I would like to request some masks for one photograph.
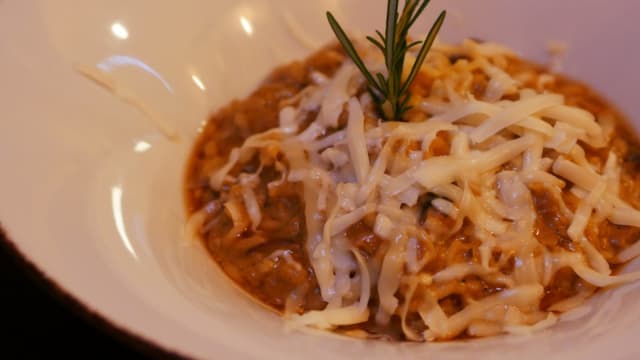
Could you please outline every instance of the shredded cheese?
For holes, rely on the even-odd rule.
[[[640,227],[640,212],[620,198],[621,168],[619,157],[612,150],[605,164],[595,166],[587,157],[584,144],[600,150],[608,145],[612,127],[586,110],[568,104],[564,96],[544,89],[555,81],[554,75],[541,74],[534,89],[523,86],[528,75],[512,76],[505,70],[507,58],[514,54],[500,45],[467,40],[459,47],[437,44],[420,71],[433,79],[427,95],[417,98],[413,107],[420,121],[401,122],[376,120],[371,95],[356,92],[365,83],[354,64],[346,60],[332,77],[317,73],[311,74],[313,84],[280,105],[279,128],[252,136],[230,154],[227,162],[209,177],[212,189],[220,189],[229,182],[242,184],[241,198],[228,201],[224,207],[238,232],[251,226],[255,231],[263,219],[253,185],[247,176],[231,177],[232,170],[269,145],[283,156],[276,163],[283,176],[274,185],[288,181],[302,184],[305,208],[306,250],[327,308],[289,317],[289,326],[328,329],[374,320],[384,325],[399,315],[405,336],[412,340],[451,339],[466,330],[470,335],[485,336],[501,333],[528,334],[548,328],[558,321],[556,314],[539,310],[544,291],[560,268],[569,267],[585,282],[599,288],[639,280],[640,273],[612,275],[609,263],[588,238],[590,225],[606,220],[618,225]],[[558,205],[561,215],[572,219],[566,233],[576,253],[548,249],[535,235],[537,216],[531,187],[541,186]],[[454,234],[467,223],[473,224],[474,254],[471,258],[450,263],[431,274],[424,267],[439,255],[434,253],[439,233]],[[477,278],[502,286],[501,291],[481,299],[465,298],[465,307],[448,317],[441,303],[443,286]],[[370,226],[381,251],[367,256],[347,239],[349,229],[362,222]],[[590,292],[585,292],[552,306],[550,311],[566,311],[579,308]],[[623,263],[640,256],[640,242],[619,253],[616,260]],[[479,73],[489,81],[483,95],[472,94],[472,79]],[[426,330],[420,333],[406,323],[410,312],[417,312]],[[376,314],[369,314],[371,291],[376,291],[379,304]],[[563,191],[578,198],[574,212],[564,202]],[[381,62],[365,48],[364,61],[376,68]],[[444,225],[424,218],[428,211],[443,217]],[[462,53],[468,58],[451,65],[448,56]],[[274,254],[293,264],[289,253]],[[413,54],[407,58],[407,67],[414,61]],[[511,262],[513,271],[501,270]]]

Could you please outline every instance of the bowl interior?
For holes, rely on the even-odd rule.
[[[13,170],[2,176],[6,186],[0,187],[0,219],[23,253],[72,294],[120,326],[180,353],[200,357],[239,357],[268,359],[386,357],[462,359],[477,354],[496,359],[524,358],[591,359],[603,356],[628,358],[634,354],[632,333],[639,331],[640,304],[633,301],[640,291],[634,284],[599,294],[588,303],[590,311],[568,314],[559,325],[540,334],[441,344],[391,344],[288,331],[277,316],[254,303],[224,277],[199,243],[184,234],[183,171],[191,147],[203,122],[213,110],[236,97],[245,96],[275,65],[301,58],[332,39],[323,13],[329,9],[355,34],[367,34],[383,25],[385,1],[348,1],[188,0],[177,2],[106,0],[79,2],[72,0],[45,0],[37,2],[0,2],[0,52],[7,55],[0,58],[0,107],[4,112],[0,135],[5,150],[0,153],[0,165]],[[640,127],[640,104],[635,99],[640,77],[633,67],[640,61],[640,49],[628,45],[634,32],[635,14],[640,7],[631,2],[615,2],[603,7],[598,0],[582,0],[577,14],[573,2],[540,1],[462,0],[454,1],[434,0],[416,29],[426,29],[437,12],[444,8],[450,12],[441,37],[448,42],[472,37],[505,43],[528,59],[547,64],[549,42],[567,43],[564,72],[592,85],[623,110],[636,128]],[[78,65],[94,67],[131,93],[180,135],[173,143],[161,135],[147,116],[77,72]]]

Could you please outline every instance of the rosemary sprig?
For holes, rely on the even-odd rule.
[[[409,30],[425,9],[431,0],[405,0],[402,14],[398,17],[398,0],[388,0],[385,35],[376,30],[377,39],[368,35],[367,40],[374,44],[384,55],[387,72],[387,78],[381,73],[372,74],[368,69],[349,38],[331,13],[327,12],[328,21],[336,36],[346,53],[353,61],[367,80],[369,89],[380,109],[383,116],[386,120],[399,120],[404,112],[411,108],[408,104],[411,97],[409,87],[417,75],[446,17],[446,11],[442,11],[424,41],[419,41],[408,43],[407,38]],[[402,79],[403,69],[406,53],[422,43],[414,64],[406,79]]]

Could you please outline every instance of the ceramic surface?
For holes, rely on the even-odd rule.
[[[530,337],[506,337],[452,344],[391,344],[285,331],[281,320],[246,298],[222,276],[200,245],[182,234],[185,221],[181,185],[187,154],[204,120],[211,112],[234,97],[244,96],[277,64],[303,57],[332,38],[323,12],[330,9],[354,33],[369,33],[382,26],[386,1],[344,0],[240,0],[0,0],[0,220],[22,253],[73,296],[117,325],[161,346],[187,356],[202,358],[292,359],[407,358],[465,359],[470,357],[493,359],[631,359],[640,356],[636,335],[640,330],[640,303],[634,300],[640,293],[633,285],[603,294],[590,302],[594,311],[569,318],[552,329]],[[607,94],[630,118],[640,120],[639,77],[640,49],[635,44],[639,33],[636,18],[640,6],[633,1],[560,0],[517,1],[499,0],[434,0],[418,29],[426,30],[437,11],[446,7],[450,15],[441,35],[452,42],[467,36],[503,42],[535,61],[547,63],[547,43],[560,40],[569,46],[563,69]],[[77,71],[88,68],[98,69],[143,105],[142,109],[125,102]],[[147,116],[151,112],[179,134],[178,142],[168,141]]]

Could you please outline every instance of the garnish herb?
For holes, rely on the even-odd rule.
[[[373,74],[369,71],[349,38],[331,13],[327,11],[327,18],[338,40],[347,54],[359,69],[367,80],[369,89],[380,109],[381,113],[386,120],[399,120],[404,112],[411,108],[408,104],[411,97],[409,88],[419,71],[446,17],[446,11],[442,11],[424,41],[407,42],[408,31],[425,9],[431,0],[405,0],[402,14],[398,17],[398,0],[389,0],[387,9],[386,30],[384,36],[380,31],[376,31],[378,38],[368,36],[367,40],[374,44],[384,55],[387,72],[387,77],[380,73]],[[414,64],[407,78],[403,81],[402,76],[406,53],[412,48],[421,45],[421,47]]]

